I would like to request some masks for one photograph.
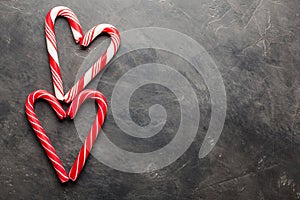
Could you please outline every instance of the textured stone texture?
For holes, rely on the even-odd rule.
[[[244,199],[277,200],[288,199],[300,199],[300,117],[299,101],[300,97],[300,5],[298,0],[247,0],[137,1],[88,1],[48,2],[28,0],[24,1],[0,1],[1,80],[0,151],[0,199],[127,199]],[[117,79],[130,68],[144,63],[153,62],[176,64],[179,69],[191,82],[200,101],[201,119],[198,133],[194,142],[182,157],[168,167],[150,173],[136,174],[124,173],[107,167],[91,156],[78,181],[74,183],[60,184],[50,164],[26,119],[24,109],[25,100],[28,94],[35,89],[45,89],[53,92],[44,36],[44,17],[51,7],[63,4],[68,6],[76,13],[85,31],[97,23],[111,23],[123,31],[141,27],[157,26],[177,30],[188,35],[205,47],[218,66],[224,80],[227,94],[227,115],[223,132],[214,150],[202,160],[197,157],[210,117],[209,95],[203,81],[192,73],[191,68],[185,61],[169,53],[153,49],[148,49],[129,53],[112,63],[105,72],[98,88],[108,97]],[[149,85],[139,89],[132,98],[131,111],[133,120],[140,125],[145,125],[150,121],[147,114],[149,106],[158,101],[171,102],[165,105],[169,117],[162,136],[158,135],[146,142],[126,136],[114,123],[110,112],[104,128],[114,143],[125,149],[138,152],[147,152],[164,146],[175,135],[180,118],[176,97],[165,88],[155,85]],[[81,144],[72,121],[59,122],[49,106],[45,103],[37,103],[36,108],[39,118],[47,131],[65,165],[69,169]],[[66,20],[58,19],[56,25],[59,51],[65,87],[69,88],[73,83],[78,68],[93,47],[100,43],[101,38],[84,51],[74,44]]]

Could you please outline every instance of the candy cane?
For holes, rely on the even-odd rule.
[[[89,46],[89,45],[96,37],[102,33],[106,33],[110,35],[111,39],[111,42],[108,48],[102,55],[88,70],[78,81],[69,91],[65,96],[64,99],[67,103],[71,102],[73,99],[77,94],[79,92],[84,89],[93,78],[105,67],[116,53],[119,47],[120,43],[120,35],[118,30],[113,26],[109,24],[100,24],[96,26],[95,26],[87,32],[80,42],[81,45],[85,47]]]
[[[46,17],[45,27],[46,37],[46,42],[49,55],[49,59],[53,82],[56,97],[60,100],[64,100],[65,102],[70,103],[79,92],[83,90],[86,86],[103,68],[112,58],[118,50],[120,43],[120,35],[118,30],[114,26],[107,24],[102,24],[95,26],[90,30],[83,36],[82,30],[78,20],[74,13],[70,9],[66,7],[59,6],[54,8],[50,10]],[[59,62],[57,51],[55,35],[54,27],[54,23],[57,16],[63,16],[67,18],[71,27],[73,34],[73,36],[76,42],[80,41],[80,45],[87,47],[99,34],[104,33],[109,34],[111,38],[111,42],[108,48],[102,55],[77,82],[69,91],[66,95],[64,95],[62,79]]]
[[[54,87],[55,95],[59,100],[63,100],[64,95],[63,88],[62,77],[60,72],[60,68],[57,50],[56,39],[54,27],[54,24],[57,17],[60,16],[66,17],[69,23],[76,43],[78,43],[83,36],[82,30],[79,21],[76,16],[71,9],[68,8],[63,6],[58,6],[53,8],[48,12],[48,13],[45,20],[45,27],[46,41],[50,66],[52,74],[53,83]]]
[[[62,119],[66,117],[66,114],[62,107],[56,98],[48,92],[44,90],[38,90],[36,91],[31,93],[27,98],[25,106],[26,110],[27,117],[33,129],[41,144],[44,149],[54,168],[61,182],[65,182],[69,180],[69,178],[63,166],[61,161],[56,152],[52,144],[45,131],[41,125],[34,111],[34,104],[37,99],[43,99],[50,103],[50,104],[59,118]]]
[[[81,92],[74,100],[71,104],[66,114],[58,100],[54,96],[48,92],[44,90],[38,90],[30,94],[27,99],[25,105],[27,117],[34,131],[46,153],[52,164],[61,182],[65,182],[69,180],[69,178],[74,181],[76,180],[82,170],[87,158],[98,135],[100,129],[104,121],[106,115],[107,107],[106,99],[103,94],[95,90],[90,90],[88,89]],[[70,171],[68,176],[65,169],[52,144],[45,131],[41,125],[34,111],[34,105],[35,101],[39,99],[43,99],[50,103],[50,104],[60,119],[64,119],[68,114],[72,120],[73,119],[82,103],[89,98],[95,99],[98,105],[98,112],[95,119],[93,124],[77,157]]]
[[[103,94],[97,91],[87,89],[87,90],[82,91],[74,100],[71,104],[67,112],[68,116],[72,119],[74,118],[78,110],[78,109],[84,101],[88,98],[90,98],[95,99],[98,105],[98,112],[95,119],[93,124],[77,157],[69,173],[69,176],[71,180],[75,181],[79,175],[85,163],[88,156],[97,137],[100,129],[104,121],[106,115],[107,107],[106,99]]]

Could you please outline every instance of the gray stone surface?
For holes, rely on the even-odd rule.
[[[299,101],[300,97],[300,4],[297,0],[203,0],[181,1],[177,0],[143,1],[86,1],[51,2],[27,0],[25,1],[0,1],[0,8],[1,77],[0,154],[0,199],[208,199],[254,199],[265,200],[300,199],[300,117]],[[155,49],[146,49],[129,53],[111,63],[105,72],[98,87],[110,100],[111,90],[120,76],[131,68],[146,63],[155,62],[173,65],[191,82],[200,102],[201,119],[197,136],[191,146],[179,160],[164,168],[153,172],[138,174],[125,173],[109,168],[90,155],[84,170],[76,183],[60,184],[53,170],[25,116],[24,105],[27,95],[35,89],[45,89],[53,92],[44,36],[44,17],[51,7],[62,4],[69,7],[77,14],[85,32],[94,25],[100,23],[109,23],[115,25],[121,32],[135,28],[152,26],[173,29],[188,35],[205,47],[219,68],[225,84],[227,96],[227,114],[223,132],[216,146],[208,156],[202,159],[197,156],[210,119],[210,107],[209,94],[201,77],[195,74],[187,62],[173,54]],[[104,129],[110,139],[117,145],[128,150],[138,152],[148,152],[162,147],[171,140],[176,132],[180,118],[178,101],[172,92],[162,86],[150,84],[137,90],[131,100],[130,108],[133,120],[141,126],[149,123],[148,108],[159,101],[164,105],[168,115],[168,120],[161,134],[147,140],[136,139],[125,134],[117,127],[109,110]],[[46,103],[39,102],[36,106],[37,113],[65,166],[69,169],[82,143],[71,120],[60,122]],[[78,69],[89,53],[102,39],[98,40],[84,51],[75,45],[70,33],[66,20],[58,19],[56,25],[58,44],[64,83],[66,89],[72,86]]]

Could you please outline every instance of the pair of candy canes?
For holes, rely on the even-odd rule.
[[[45,27],[46,41],[54,89],[55,96],[44,90],[38,90],[31,93],[27,98],[25,106],[27,117],[34,131],[46,153],[52,164],[61,182],[66,182],[70,179],[75,181],[79,175],[84,165],[106,116],[107,104],[105,96],[97,90],[84,89],[89,82],[101,71],[117,52],[120,42],[120,36],[119,32],[114,26],[107,24],[100,24],[91,28],[84,36],[78,19],[72,10],[63,6],[59,6],[51,9],[46,16]],[[34,103],[39,99],[44,99],[50,104],[60,119],[64,119],[68,116],[73,119],[82,103],[89,98],[95,99],[95,100],[98,105],[98,113],[81,149],[69,173],[67,173],[51,142],[36,115],[34,111]],[[108,48],[101,56],[86,72],[68,92],[64,95],[62,79],[59,62],[54,27],[55,19],[60,16],[65,17],[68,21],[74,38],[76,43],[86,47],[101,33],[105,33],[109,34],[111,38],[111,42]],[[67,111],[63,109],[59,101],[59,100],[67,103],[71,103]]]

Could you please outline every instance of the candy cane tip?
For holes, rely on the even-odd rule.
[[[67,117],[67,114],[65,112],[60,118],[61,120]]]
[[[71,119],[74,119],[75,115],[74,117],[74,113],[68,113],[68,117]]]
[[[80,45],[86,47],[86,45],[84,45],[83,38],[82,38],[78,41]]]
[[[65,183],[69,181],[69,179],[63,179],[65,180],[61,180],[60,179],[61,183]]]
[[[64,99],[64,102],[67,103],[71,103],[71,100],[69,99]]]
[[[69,175],[70,179],[74,182],[75,182],[77,178],[76,177],[72,177],[70,173]]]
[[[56,93],[55,94],[56,98],[61,101],[64,101],[64,99],[63,95]]]
[[[71,118],[69,119],[74,119],[74,112],[72,112],[72,106],[70,106],[66,112],[66,117]]]

